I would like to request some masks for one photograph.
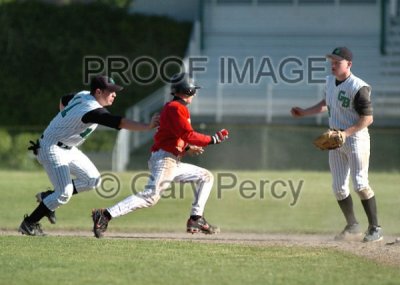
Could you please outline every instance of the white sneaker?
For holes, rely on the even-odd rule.
[[[379,226],[369,226],[367,231],[363,240],[363,242],[375,242],[383,240],[383,231],[381,227]]]

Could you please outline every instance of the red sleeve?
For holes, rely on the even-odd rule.
[[[179,105],[169,108],[167,115],[168,119],[170,122],[171,130],[176,136],[180,138],[187,143],[198,146],[207,146],[211,141],[211,137],[194,131],[189,120],[189,113],[186,107],[181,105]]]

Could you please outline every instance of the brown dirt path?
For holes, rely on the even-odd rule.
[[[395,237],[385,236],[384,241],[373,243],[364,243],[360,241],[334,241],[331,235],[307,234],[271,234],[249,233],[236,233],[230,232],[213,235],[190,234],[173,232],[169,233],[139,233],[115,232],[111,231],[106,233],[105,238],[113,239],[150,240],[166,240],[189,241],[211,243],[224,243],[250,245],[265,246],[285,246],[289,247],[294,246],[309,247],[330,248],[345,252],[347,252],[375,261],[375,262],[393,266],[400,268],[400,239]],[[72,231],[50,231],[46,233],[50,236],[75,236],[93,238],[93,233],[89,231]],[[0,230],[0,235],[13,235],[11,236],[21,235],[16,231],[4,230]]]

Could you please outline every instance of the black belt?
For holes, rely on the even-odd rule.
[[[60,142],[57,142],[57,146],[61,148],[69,150],[73,148],[72,147],[64,144],[65,143]]]
[[[59,141],[56,145],[61,148],[69,150],[73,148],[72,147],[64,144],[65,143],[63,143]],[[41,135],[41,139],[45,138],[44,137],[44,135]]]

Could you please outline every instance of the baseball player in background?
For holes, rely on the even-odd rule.
[[[92,162],[78,148],[96,128],[98,124],[117,129],[125,129],[133,131],[139,131],[150,130],[158,125],[159,117],[156,113],[149,124],[139,123],[120,116],[113,115],[107,111],[106,106],[111,106],[116,96],[116,92],[122,90],[121,86],[116,85],[112,78],[104,76],[96,76],[91,81],[90,90],[64,96],[60,102],[60,111],[50,123],[39,140],[29,148],[34,152],[38,160],[43,166],[55,190],[38,193],[36,197],[40,203],[34,211],[28,217],[26,214],[18,230],[23,234],[34,236],[40,236],[44,235],[39,222],[46,215],[51,223],[55,223],[55,209],[69,202],[71,195],[94,189],[100,184],[100,173]],[[75,180],[71,178],[71,174],[75,176]]]
[[[339,47],[334,49],[332,53],[326,56],[331,62],[332,75],[326,77],[325,98],[314,106],[305,109],[298,107],[292,107],[291,112],[294,117],[301,117],[320,113],[328,111],[330,128],[343,131],[346,139],[342,147],[329,151],[329,164],[333,179],[333,192],[345,217],[347,224],[342,232],[334,238],[338,240],[346,240],[361,237],[360,227],[353,210],[353,203],[349,188],[349,179],[351,175],[354,189],[360,198],[369,222],[369,226],[363,239],[364,242],[371,242],[383,240],[382,230],[378,223],[375,195],[369,184],[368,173],[370,150],[370,139],[368,127],[373,121],[373,111],[370,98],[371,88],[367,83],[351,73],[352,62],[352,53],[347,47]]]
[[[98,238],[102,237],[108,226],[110,220],[139,209],[154,206],[159,200],[163,191],[169,187],[172,181],[185,183],[194,182],[196,187],[190,216],[187,222],[187,233],[197,233],[214,234],[220,230],[208,223],[204,217],[204,209],[213,185],[213,174],[205,169],[197,166],[181,162],[181,158],[187,153],[196,154],[203,154],[203,148],[211,144],[219,144],[228,138],[228,132],[224,129],[211,136],[205,135],[194,131],[191,124],[189,111],[187,107],[192,101],[199,87],[194,85],[189,75],[185,73],[175,74],[171,79],[171,94],[174,98],[164,106],[160,115],[160,125],[154,137],[154,143],[151,149],[151,155],[148,164],[151,175],[145,188],[142,192],[130,196],[113,206],[106,209],[94,209],[92,213],[94,234]]]

